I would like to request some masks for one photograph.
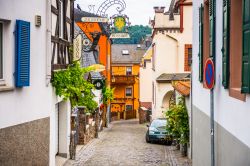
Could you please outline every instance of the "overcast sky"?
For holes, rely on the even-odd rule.
[[[149,18],[153,19],[154,13],[153,7],[156,6],[164,6],[168,8],[170,1],[171,0],[123,0],[125,1],[127,6],[125,10],[125,11],[122,12],[122,14],[126,14],[130,19],[131,24],[134,25],[148,25],[149,21]],[[99,7],[105,0],[77,0],[75,2],[75,7],[77,3],[78,4],[79,4],[82,10],[90,12],[89,11],[89,5],[95,5],[94,10],[95,14],[96,13]],[[108,14],[109,17],[117,13],[115,9],[116,9],[117,6],[113,6],[108,10],[106,14]]]

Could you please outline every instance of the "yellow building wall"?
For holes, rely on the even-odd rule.
[[[135,84],[114,84],[113,83],[112,88],[115,88],[114,94],[114,98],[127,98],[124,100],[116,100],[112,102],[111,112],[124,112],[126,108],[125,107],[125,105],[132,105],[134,104],[134,110],[136,110],[136,114],[138,114],[139,106],[139,77],[140,65],[138,64],[124,65],[120,64],[122,65],[117,66],[119,65],[112,66],[112,75],[115,75],[126,76],[126,67],[132,67],[132,75],[135,76]],[[132,97],[126,97],[125,95],[125,91],[127,87],[132,87],[132,93],[133,91]],[[134,100],[131,99],[134,98]],[[138,117],[138,115],[135,116]],[[125,104],[124,106],[124,102]],[[114,104],[115,103],[117,104]]]

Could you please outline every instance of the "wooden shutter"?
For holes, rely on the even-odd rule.
[[[222,63],[222,83],[224,87],[224,88],[228,88],[229,84],[229,64],[230,66],[229,59],[229,55],[230,33],[230,0],[223,0],[223,41],[222,56],[223,54]]]
[[[215,0],[210,0],[209,3],[209,27],[210,25],[209,30],[209,56],[215,58],[214,54],[215,56]]]
[[[204,8],[201,4],[201,7],[199,9],[199,81],[202,82],[203,80],[203,19],[204,17],[203,16]]]
[[[15,78],[16,87],[30,86],[28,85],[30,85],[30,24],[31,23],[20,20],[17,20],[16,23],[16,61],[15,74],[16,80]]]
[[[243,9],[243,49],[242,66],[242,93],[250,93],[250,63],[249,65],[250,61],[250,0],[244,0]]]

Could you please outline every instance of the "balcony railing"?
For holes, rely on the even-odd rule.
[[[112,82],[112,84],[135,84],[135,76],[133,75],[128,76],[126,75],[113,75],[111,80]]]

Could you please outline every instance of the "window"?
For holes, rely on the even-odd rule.
[[[229,20],[230,16],[229,6],[229,0],[223,0],[223,36],[222,43],[223,41],[223,46],[221,52],[222,50],[222,83],[224,87],[224,88],[228,88],[229,84],[229,52],[230,34],[230,23],[229,25],[230,19]]]
[[[145,59],[143,63],[143,68],[146,68],[147,61],[146,63]]]
[[[4,24],[0,23],[0,80],[4,79],[3,78],[3,25]]]
[[[242,42],[243,47],[242,54],[242,79],[241,92],[244,93],[250,93],[250,55],[250,45],[249,47],[250,39],[250,0],[243,0],[243,13],[242,19],[243,19],[242,35],[243,40],[242,38],[243,44]]]
[[[155,101],[155,93],[154,95],[155,90],[154,87],[155,89],[154,84],[154,82],[152,82],[152,100],[154,105]]]
[[[155,58],[156,50],[156,46],[154,43],[152,46],[152,68],[155,72],[155,60],[156,56]]]
[[[15,79],[16,87],[19,87],[30,86],[30,22],[28,22],[20,20],[16,20],[16,43],[15,41],[16,47],[16,54],[15,73]]]
[[[245,12],[249,13],[249,8],[245,11],[243,12],[244,7],[243,2],[250,1],[248,0],[230,0],[230,16],[229,23],[230,21],[228,28],[230,28],[230,32],[229,34],[230,38],[229,47],[229,74],[230,72],[229,81],[229,94],[230,96],[240,100],[245,101],[246,96],[241,92],[247,93],[247,91],[244,92],[244,87],[248,84],[244,84],[244,79],[248,77],[249,73],[249,71],[245,78],[244,71],[245,69],[248,70],[246,67],[248,66],[245,62],[243,57],[246,55],[249,55],[248,48],[249,47],[244,45],[245,42],[249,42],[247,38],[246,37],[250,34],[245,34],[243,29],[247,30],[245,32],[249,32],[249,30],[246,26],[244,29],[245,20],[244,22],[244,14]],[[244,13],[240,14],[238,13]]]
[[[122,50],[122,55],[129,55],[129,51],[127,50]]]
[[[192,63],[192,48],[188,48],[188,66],[191,67]]]
[[[126,88],[126,92],[125,93],[126,97],[132,97],[132,88]]]
[[[192,59],[192,45],[190,44],[186,44],[185,47],[185,56],[184,67],[184,71],[191,71]]]
[[[64,7],[63,0],[59,0],[59,36],[60,38],[64,38],[64,11],[63,13],[64,9],[63,11]]]
[[[213,18],[215,17],[213,7],[214,9],[215,4],[214,0],[205,0],[204,5],[205,6],[201,5],[199,9],[199,81],[202,82],[203,82],[203,71],[204,65],[206,61],[209,57],[213,57],[214,55],[213,45],[215,44],[214,37],[215,24],[214,23],[215,19]]]
[[[126,105],[126,111],[132,111],[133,110],[133,106],[131,105]]]
[[[127,76],[131,76],[132,74],[132,67],[126,67],[126,74]]]
[[[201,7],[199,9],[199,81],[202,82],[203,82],[203,50],[204,52],[203,47],[203,33],[204,27],[203,29],[204,15],[204,8],[202,4]]]

